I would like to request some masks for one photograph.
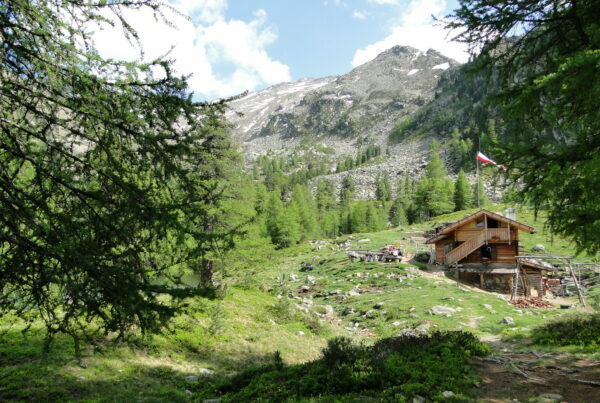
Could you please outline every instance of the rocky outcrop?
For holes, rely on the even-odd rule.
[[[284,83],[245,96],[231,102],[227,117],[234,126],[233,135],[242,146],[247,160],[251,161],[270,150],[292,149],[306,141],[323,144],[334,149],[337,155],[354,155],[358,147],[357,142],[387,146],[387,139],[395,124],[409,116],[433,98],[435,88],[441,74],[459,63],[433,50],[422,52],[410,47],[397,46],[382,53],[376,58],[344,75],[314,79],[304,79],[289,83]],[[406,150],[403,156],[402,146],[394,147],[392,164],[412,158],[414,150]],[[415,164],[405,162],[400,170]]]

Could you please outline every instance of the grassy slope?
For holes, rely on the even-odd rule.
[[[274,253],[267,265],[255,275],[231,286],[223,301],[193,301],[189,311],[174,321],[171,330],[148,341],[143,347],[133,348],[127,346],[107,347],[100,352],[85,351],[83,368],[73,359],[71,343],[67,338],[59,338],[45,365],[41,358],[42,332],[23,337],[20,323],[9,326],[10,318],[3,318],[0,327],[0,400],[173,401],[189,401],[184,377],[198,373],[198,368],[207,368],[224,373],[271,361],[274,351],[279,350],[286,363],[304,362],[316,358],[328,338],[341,334],[364,340],[395,335],[401,329],[426,324],[441,330],[464,329],[482,336],[502,333],[507,327],[497,323],[503,316],[513,316],[518,328],[528,328],[556,315],[557,311],[519,311],[494,295],[462,287],[446,277],[424,277],[413,265],[368,263],[349,263],[344,252],[334,243],[327,243],[319,251],[306,244]],[[405,239],[433,225],[428,223],[408,228],[354,236],[353,248],[377,248],[389,243],[401,243],[405,249],[414,245]],[[531,213],[519,211],[518,219],[535,227],[540,232],[522,241],[526,249],[536,243],[544,243],[551,253],[572,254],[569,244],[559,238],[550,244],[544,235],[542,222],[534,222]],[[463,309],[449,317],[428,315],[428,311],[436,304]],[[307,294],[298,292],[308,274],[315,277],[316,283]],[[343,299],[337,294],[323,295],[339,290],[343,293],[356,287],[367,292]],[[309,273],[298,273],[302,261],[315,261],[315,269]],[[315,313],[326,314],[328,304],[335,312],[331,319],[318,319]],[[465,212],[437,218],[439,222],[461,218]],[[355,312],[344,316],[341,312],[351,306]],[[482,304],[490,304],[496,313],[490,313]],[[298,281],[289,281],[291,273],[300,276]],[[382,309],[373,309],[377,302],[384,302]],[[358,243],[359,238],[369,238],[370,242]],[[280,294],[294,296],[278,298]]]

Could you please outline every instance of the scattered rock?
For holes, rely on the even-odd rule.
[[[450,391],[445,391],[441,394],[445,397],[448,398],[454,396],[454,392]]]
[[[458,310],[453,308],[442,306],[433,306],[430,311],[432,315],[445,315],[450,316],[454,313],[458,311]]]
[[[409,308],[408,311],[410,313],[414,312],[416,309],[417,308],[413,306]]]
[[[188,383],[194,383],[198,381],[200,376],[196,375],[185,376],[185,382]]]
[[[419,333],[425,333],[429,332],[431,325],[428,323],[423,323],[415,328],[415,331]]]
[[[338,289],[337,290],[333,290],[328,292],[328,295],[331,296],[340,294],[342,291]]]
[[[360,294],[359,292],[353,289],[354,290],[351,290],[347,292],[347,296],[351,297],[354,296],[359,296]]]
[[[375,304],[374,307],[376,309],[380,309],[384,306],[384,302],[379,302]]]
[[[326,305],[324,306],[325,310],[325,314],[328,318],[332,318],[334,315],[334,310],[332,306],[330,305]]]
[[[404,328],[406,329],[402,329],[397,335],[398,337],[407,336],[411,337],[412,336],[418,336],[418,334],[415,329],[409,328]]]
[[[396,327],[401,325],[405,322],[396,321],[392,323],[393,324],[391,325]]]
[[[563,400],[563,396],[559,394],[549,393],[543,393],[545,394],[541,394],[539,397],[543,399],[549,399],[557,401],[561,401]]]
[[[501,324],[514,325],[515,323],[513,318],[511,317],[505,317],[498,323]]]
[[[452,301],[456,299],[452,297],[445,297],[441,299],[447,301]]]
[[[314,305],[314,304],[313,300],[306,298],[305,297],[302,301],[302,304],[305,306],[310,307]]]
[[[365,313],[365,317],[370,319],[375,318],[377,314],[376,313],[374,310],[369,310]]]
[[[412,403],[425,403],[426,399],[419,395],[417,395],[413,397]]]
[[[545,250],[545,246],[542,244],[536,244],[532,249],[532,251],[543,251]]]
[[[304,285],[300,287],[300,292],[305,293],[309,292],[311,288],[309,287],[311,286]]]
[[[298,335],[303,336],[305,335],[305,332],[301,331],[298,331]]]
[[[298,275],[297,275],[293,273],[289,275],[290,282],[291,281],[298,281]]]
[[[491,305],[487,304],[482,304],[482,306],[488,310],[491,314],[493,314],[497,313],[493,308]]]
[[[356,242],[360,243],[366,243],[371,241],[371,240],[367,238],[368,239],[361,239]]]
[[[315,277],[310,275],[306,277],[305,283],[310,285],[314,285],[315,283]]]
[[[416,319],[420,318],[420,316],[416,314],[412,313],[410,314],[409,315],[409,316]]]
[[[200,368],[198,371],[198,373],[202,376],[212,376],[214,373],[214,371],[210,369],[206,368]]]
[[[355,312],[353,308],[351,307],[347,307],[342,311],[342,315],[346,316],[347,315],[354,314]]]

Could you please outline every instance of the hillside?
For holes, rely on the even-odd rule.
[[[339,187],[344,175],[335,174],[336,163],[346,157],[354,157],[361,150],[370,145],[380,146],[386,155],[370,165],[350,170],[357,184],[359,199],[373,198],[375,177],[379,174],[388,173],[394,182],[404,174],[419,176],[428,160],[429,136],[436,133],[427,133],[425,137],[397,144],[388,141],[390,134],[398,122],[404,121],[434,100],[439,81],[446,73],[455,69],[460,64],[432,49],[424,53],[408,46],[396,46],[382,53],[373,60],[343,75],[284,83],[245,96],[232,102],[227,117],[233,126],[232,131],[233,138],[240,144],[247,163],[251,164],[261,155],[280,157],[326,148],[332,152],[319,155],[329,166],[327,178]]]
[[[350,263],[343,248],[377,248],[390,243],[400,243],[405,252],[411,253],[421,238],[423,230],[433,228],[435,221],[416,226],[373,233],[355,235],[334,240],[320,240],[277,251],[270,249],[254,249],[252,254],[269,256],[262,267],[246,274],[240,272],[228,279],[228,291],[222,300],[190,300],[186,313],[178,317],[163,334],[142,340],[133,348],[110,341],[110,337],[96,339],[94,348],[85,349],[81,362],[73,359],[71,341],[63,336],[58,338],[44,365],[41,354],[43,340],[41,331],[24,337],[19,333],[23,326],[17,318],[5,317],[1,324],[0,363],[0,399],[8,401],[16,400],[173,401],[192,401],[204,376],[226,377],[245,369],[273,362],[273,355],[277,350],[285,364],[297,364],[317,359],[327,340],[341,335],[368,343],[399,334],[429,333],[435,330],[465,330],[487,340],[497,340],[502,336],[523,334],[553,317],[563,314],[560,309],[538,310],[522,310],[510,305],[496,294],[482,291],[455,281],[438,271],[424,270],[413,262],[382,264],[374,262]],[[518,211],[519,219],[534,225],[540,232],[523,241],[525,247],[543,241],[550,252],[567,254],[574,252],[565,240],[551,239],[543,230],[543,218],[535,222],[530,212]],[[443,221],[462,217],[466,211],[437,218]],[[300,271],[302,262],[310,262],[315,268],[309,272]],[[431,314],[437,305],[451,310],[441,315]],[[504,376],[512,376],[511,382],[520,382],[522,377],[509,370]],[[513,326],[499,323],[507,315],[516,321]],[[514,392],[513,397],[532,396],[520,389]],[[560,393],[575,393],[576,387],[573,391],[551,390]],[[599,374],[585,372],[588,379]],[[536,389],[530,393],[543,393]]]

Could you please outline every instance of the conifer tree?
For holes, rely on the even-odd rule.
[[[271,193],[269,199],[266,215],[266,227],[269,234],[274,245],[280,248],[288,247],[298,242],[300,239],[299,213],[296,206],[291,206],[286,209],[282,201],[276,193]]]
[[[391,187],[389,179],[389,175],[386,171],[384,174],[378,174],[376,181],[376,199],[381,201],[386,202],[391,200]]]
[[[300,228],[300,239],[309,239],[318,235],[317,211],[317,207],[309,188],[305,185],[296,184],[294,188],[290,204],[290,208],[295,209],[297,212],[298,223]]]
[[[468,182],[467,178],[462,168],[459,172],[455,185],[454,192],[454,196],[455,210],[457,211],[466,209],[471,206],[471,187]]]
[[[600,27],[598,23],[600,4],[597,0],[529,0],[501,3],[489,0],[459,0],[459,7],[449,19],[449,27],[461,32],[459,37],[480,54],[471,66],[486,73],[500,90],[493,97],[503,105],[504,128],[501,142],[493,149],[496,160],[508,167],[508,173],[515,184],[522,190],[519,194],[533,203],[536,209],[548,210],[548,226],[555,233],[572,238],[580,249],[592,254],[600,253],[600,243],[598,218],[600,214],[600,176],[597,171],[600,164],[600,120],[597,115],[600,108]]]
[[[27,310],[32,320],[41,319],[47,328],[46,350],[55,334],[62,332],[73,336],[78,351],[80,336],[92,338],[94,329],[126,336],[132,328],[142,333],[155,332],[178,311],[180,298],[198,290],[175,287],[188,263],[202,261],[212,251],[207,245],[229,247],[236,230],[222,225],[221,199],[227,192],[220,171],[224,166],[209,154],[214,151],[229,160],[224,120],[225,102],[194,103],[185,79],[174,75],[168,60],[122,63],[102,58],[95,49],[87,27],[107,24],[107,19],[120,20],[130,38],[136,35],[123,16],[142,8],[161,18],[162,1],[7,1],[0,5],[0,316],[8,312],[18,315]]]
[[[343,178],[339,197],[341,206],[346,206],[350,204],[354,200],[355,184],[353,179],[351,175],[348,175]]]
[[[416,202],[420,209],[424,219],[453,211],[454,207],[453,196],[453,187],[451,182],[447,176],[444,165],[438,153],[439,147],[439,143],[434,140],[431,145],[431,159],[426,169],[425,177],[417,184]]]
[[[480,178],[477,183],[473,184],[473,198],[472,203],[473,207],[478,207],[485,208],[488,203],[487,195],[485,189],[483,180]]]

